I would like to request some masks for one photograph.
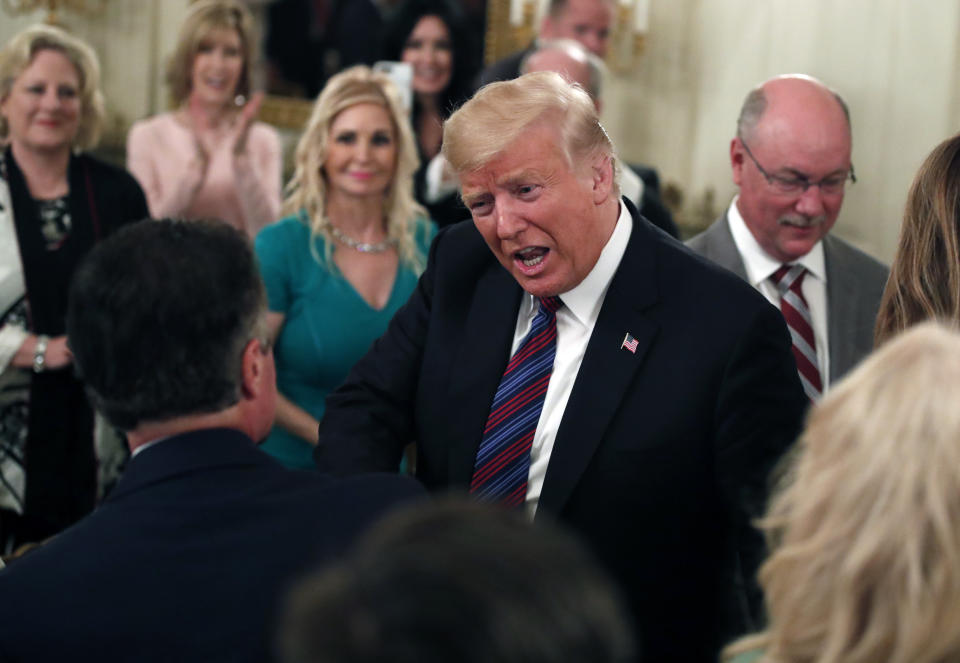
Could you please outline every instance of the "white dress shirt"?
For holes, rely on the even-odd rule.
[[[564,305],[556,312],[557,328],[557,346],[553,369],[532,445],[526,497],[526,508],[531,517],[535,514],[556,436],[588,343],[608,288],[624,254],[632,229],[632,217],[621,201],[619,215],[614,231],[602,251],[596,264],[586,277],[573,289],[560,295]],[[530,329],[539,307],[539,300],[526,292],[522,298],[511,353],[512,357]]]
[[[808,253],[792,263],[802,265],[808,272],[804,278],[801,288],[812,318],[818,364],[824,393],[829,385],[829,360],[826,279],[824,252],[822,242],[818,241]],[[783,263],[770,256],[760,245],[746,225],[737,207],[737,196],[728,208],[727,217],[734,242],[743,261],[749,282],[779,309],[780,305],[780,296],[776,286],[769,278]]]

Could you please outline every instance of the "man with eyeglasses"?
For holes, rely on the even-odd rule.
[[[802,75],[788,75],[772,78],[751,91],[744,101],[729,151],[734,181],[740,189],[724,216],[687,243],[691,248],[749,281],[783,312],[791,333],[800,378],[809,399],[816,402],[831,383],[841,377],[872,349],[873,328],[888,269],[883,264],[829,233],[841,209],[846,188],[857,180],[851,158],[851,130],[848,107],[840,96],[815,79]]]

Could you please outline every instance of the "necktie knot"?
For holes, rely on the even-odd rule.
[[[552,314],[554,314],[564,304],[559,296],[553,296],[551,297],[543,297],[539,298],[540,308]]]
[[[807,271],[803,265],[797,264],[792,265],[784,264],[773,273],[770,278],[776,286],[781,296],[790,290],[800,293],[801,289],[802,283]]]

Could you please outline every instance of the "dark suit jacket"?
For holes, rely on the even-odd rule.
[[[830,383],[835,384],[872,350],[874,328],[881,298],[890,270],[877,260],[837,237],[828,234],[823,240],[827,286],[827,313],[830,362]],[[732,236],[726,214],[712,224],[707,230],[688,241],[689,247],[746,280],[746,269]]]
[[[749,522],[765,499],[768,473],[796,436],[805,404],[782,315],[756,291],[651,226],[628,204],[635,221],[627,250],[610,285],[559,428],[539,502],[538,518],[557,518],[580,532],[622,585],[637,617],[645,660],[715,661],[722,634],[720,606],[729,600],[731,567],[737,555],[750,575],[762,556],[762,541]],[[319,466],[345,472],[395,466],[406,442],[418,441],[418,476],[430,489],[467,488],[488,411],[510,352],[521,294],[520,286],[497,262],[472,224],[462,223],[440,232],[433,245],[427,268],[411,298],[338,390],[328,398],[316,456]],[[620,348],[627,332],[639,341],[635,354]]]
[[[132,458],[125,473],[108,499],[92,514],[47,544],[0,571],[0,661],[137,661],[268,661],[279,599],[294,578],[340,552],[355,535],[394,504],[423,494],[416,482],[395,474],[340,481],[316,473],[285,470],[236,430],[216,429],[180,435],[161,442]]]

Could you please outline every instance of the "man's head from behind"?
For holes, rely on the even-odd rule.
[[[593,53],[602,58],[606,56],[615,10],[614,0],[550,0],[547,11],[542,20],[539,35],[541,39],[558,39],[567,38],[576,40]]]
[[[266,340],[264,291],[252,252],[246,239],[233,228],[218,222],[145,221],[124,228],[97,245],[77,270],[71,288],[67,324],[69,344],[95,407],[114,425],[129,432],[142,425],[170,421],[184,416],[217,413],[236,406],[241,408],[245,431],[252,435],[264,434],[272,421],[275,393],[272,355]]]
[[[582,546],[567,533],[543,524],[535,526],[517,514],[477,504],[442,503],[397,513],[373,529],[343,563],[305,581],[292,596],[282,640],[286,663],[481,663],[615,663],[633,660],[631,635],[614,588]]]
[[[527,292],[539,297],[561,294],[577,286],[595,265],[616,224],[619,209],[612,144],[600,124],[591,98],[580,88],[571,85],[555,72],[539,72],[486,86],[449,118],[444,127],[443,154],[460,178],[463,199],[477,227],[495,256]]]
[[[535,50],[526,56],[520,66],[520,74],[542,71],[552,71],[562,74],[569,82],[579,84],[593,99],[599,114],[601,107],[600,98],[605,70],[604,62],[573,39],[556,39],[539,42]]]
[[[731,141],[730,156],[734,182],[740,189],[738,208],[747,226],[762,248],[773,258],[785,263],[795,261],[810,251],[833,226],[842,206],[846,182],[854,176],[851,158],[851,129],[846,105],[838,95],[818,81],[807,76],[791,75],[773,78],[750,92],[742,107],[737,127],[737,136]]]

